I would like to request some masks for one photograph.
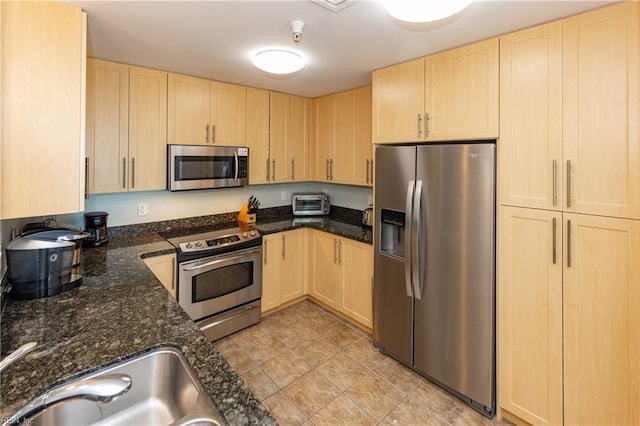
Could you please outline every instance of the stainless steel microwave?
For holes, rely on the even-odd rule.
[[[240,187],[248,184],[248,159],[249,149],[245,147],[215,146],[185,145],[168,145],[167,190],[176,191],[233,187]]]

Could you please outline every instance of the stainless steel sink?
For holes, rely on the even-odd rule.
[[[75,381],[112,374],[124,374],[131,377],[131,387],[128,392],[107,403],[98,402],[82,399],[72,399],[48,407],[28,420],[28,424],[33,426],[44,425],[172,425],[207,426],[221,425],[225,423],[219,412],[207,398],[182,353],[172,348],[160,348],[76,379]]]

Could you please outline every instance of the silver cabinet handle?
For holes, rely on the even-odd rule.
[[[208,123],[206,126],[206,137],[205,139],[206,143],[209,143],[210,131],[210,126]]]
[[[273,159],[272,160],[272,181],[275,181],[275,161],[277,160]]]
[[[122,164],[123,162],[123,166],[122,187],[124,189],[126,189],[126,163],[127,165],[126,157],[123,157]]]
[[[88,200],[89,192],[89,158],[85,156],[85,185],[84,198]]]
[[[429,123],[430,117],[428,113],[426,111],[425,114],[425,138],[429,136]]]
[[[422,118],[420,113],[418,113],[417,118],[417,132],[418,138],[421,138],[422,132]]]
[[[338,260],[337,247],[338,241],[335,237],[334,240],[334,264],[336,264]]]
[[[332,159],[329,160],[330,168],[330,178],[328,179],[333,180],[333,164],[334,160]]]
[[[264,247],[263,254],[263,261],[264,265],[267,265],[267,242],[266,239],[263,243],[263,249]]]
[[[567,193],[566,197],[567,201],[567,207],[571,207],[571,160],[567,160]]]
[[[553,218],[552,227],[552,260],[553,264],[556,264],[557,260],[557,221],[555,217]]]
[[[212,131],[211,143],[214,144],[216,141],[216,126],[214,123],[211,127]]]
[[[568,220],[567,223],[567,267],[571,267],[572,260],[571,255],[571,220]]]
[[[326,179],[329,180],[329,159],[327,159],[326,162]]]
[[[266,162],[266,181],[269,182],[270,180],[270,161],[267,157]]]
[[[134,189],[135,187],[135,158],[132,158],[131,161],[131,188]]]
[[[171,288],[172,290],[175,289],[175,279],[176,271],[175,264],[176,260],[175,257],[173,257],[171,263],[172,270],[171,281]]]
[[[366,182],[368,185],[369,181],[369,159],[366,159]]]
[[[338,264],[341,265],[342,263],[342,244],[343,244],[342,240],[338,240]]]
[[[282,236],[282,259],[285,259],[285,245],[286,241],[284,233]]]
[[[556,206],[557,204],[557,160],[554,159],[553,162],[553,205]],[[555,264],[555,259],[554,262]]]
[[[294,172],[294,168],[295,164],[294,163],[294,159],[292,159],[291,162],[291,178],[292,180],[296,179],[293,177],[295,176]]]

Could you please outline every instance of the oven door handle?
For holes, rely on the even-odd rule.
[[[201,269],[221,263],[226,263],[230,261],[236,260],[238,259],[249,258],[251,254],[259,253],[261,248],[257,248],[259,249],[242,253],[241,255],[235,256],[230,256],[217,259],[201,264],[194,266],[183,266],[181,269],[184,271],[192,271]]]

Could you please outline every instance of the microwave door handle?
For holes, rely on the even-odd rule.
[[[238,156],[237,152],[234,152],[235,170],[235,174],[234,181],[238,182],[238,178],[239,170],[238,172],[239,164]]]

